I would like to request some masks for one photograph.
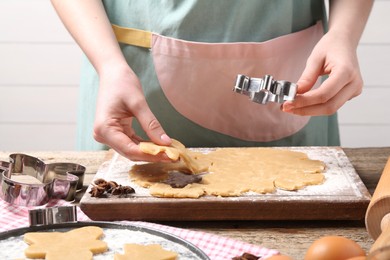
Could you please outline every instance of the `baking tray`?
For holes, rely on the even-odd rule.
[[[250,193],[235,197],[223,197],[205,196],[197,199],[181,198],[157,198],[150,195],[148,190],[138,186],[129,179],[129,171],[133,165],[139,163],[128,160],[120,156],[118,160],[107,161],[101,165],[95,177],[118,182],[119,184],[132,186],[136,192],[133,196],[125,198],[112,197],[104,198],[96,198],[89,195],[90,186],[80,202],[80,207],[87,216],[94,220],[133,220],[156,221],[233,220],[363,220],[370,200],[371,196],[344,152],[340,147],[278,147],[277,149],[287,149],[306,153],[310,159],[323,161],[326,165],[325,182],[320,185],[308,186],[302,190],[294,191],[279,190],[270,194],[260,194]],[[207,153],[216,148],[201,148],[193,150]]]
[[[25,259],[24,250],[28,246],[23,240],[23,235],[28,232],[65,232],[75,228],[90,226],[97,226],[103,228],[104,234],[103,240],[108,244],[108,251],[102,254],[94,255],[93,260],[106,259],[113,259],[113,254],[118,253],[123,254],[123,245],[126,243],[149,244],[160,244],[164,249],[173,251],[178,253],[178,259],[201,260],[209,260],[209,257],[200,249],[191,243],[178,237],[165,232],[146,227],[131,224],[127,224],[103,222],[76,222],[74,223],[69,223],[39,226],[28,227],[16,229],[0,233],[0,259]]]

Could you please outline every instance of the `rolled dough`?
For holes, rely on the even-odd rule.
[[[325,169],[325,165],[322,161],[309,159],[305,153],[279,148],[219,148],[206,154],[192,151],[187,149],[181,150],[180,157],[184,151],[188,157],[200,168],[207,169],[208,173],[203,175],[202,183],[190,184],[182,188],[173,188],[169,185],[163,183],[167,177],[169,171],[185,169],[188,165],[179,161],[175,163],[156,163],[140,164],[133,166],[130,172],[130,178],[139,185],[149,188],[151,196],[162,197],[197,198],[204,195],[224,196],[239,196],[247,192],[253,192],[262,194],[275,192],[277,188],[291,191],[301,189],[308,185],[314,185],[321,184],[325,179],[322,173]]]

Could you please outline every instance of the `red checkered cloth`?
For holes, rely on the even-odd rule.
[[[239,256],[246,252],[250,253],[257,256],[262,256],[262,260],[279,253],[275,250],[269,249],[259,246],[228,238],[211,234],[205,232],[195,231],[158,224],[138,221],[122,221],[118,223],[128,223],[151,228],[169,233],[190,242],[199,248],[213,260],[224,260],[231,259],[236,256]],[[28,211],[31,208],[12,205],[0,199],[0,232],[23,227],[29,226]],[[50,203],[41,207],[68,206],[72,204],[62,200],[50,201]],[[78,221],[91,221],[78,207],[77,209]]]

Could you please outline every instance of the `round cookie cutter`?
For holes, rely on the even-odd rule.
[[[69,201],[75,200],[76,191],[82,189],[84,176],[86,168],[80,164],[72,163],[45,163],[40,159],[26,154],[16,153],[9,156],[9,162],[0,162],[0,177],[1,181],[0,192],[0,198],[9,203],[24,206],[38,206],[46,204],[51,199],[63,199]],[[33,178],[34,182],[29,181]]]

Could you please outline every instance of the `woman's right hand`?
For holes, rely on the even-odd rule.
[[[171,145],[171,140],[165,133],[160,124],[151,111],[145,99],[140,82],[135,74],[128,65],[121,51],[104,8],[102,1],[90,0],[50,0],[65,26],[88,58],[98,73],[100,82],[94,126],[94,139],[111,147],[123,156],[132,160],[153,161],[170,161],[164,153],[156,156],[148,155],[141,152],[138,145],[141,140],[135,133],[132,127],[132,119],[137,119],[152,142],[161,145]]]
[[[171,161],[165,154],[160,154],[155,156],[146,154],[140,151],[138,143],[143,139],[136,135],[132,126],[133,119],[137,119],[141,126],[152,142],[161,145],[170,145],[171,141],[150,109],[145,99],[139,80],[133,71],[127,66],[117,66],[120,64],[106,64],[99,74],[100,83],[99,88],[94,127],[94,137],[96,141],[106,144],[125,157],[134,161],[148,161],[152,162],[161,161]]]

